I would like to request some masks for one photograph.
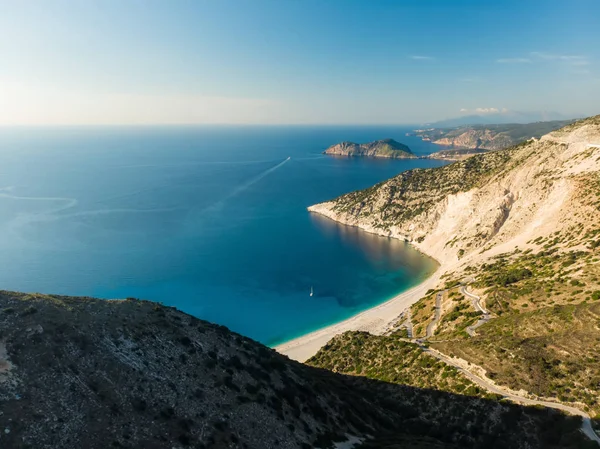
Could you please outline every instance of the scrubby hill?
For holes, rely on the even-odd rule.
[[[554,411],[537,409],[338,374],[296,363],[251,340],[162,305],[136,300],[116,301],[0,292],[0,446],[8,448],[190,448],[294,448],[333,447],[335,441],[364,439],[366,447],[441,447],[532,448],[587,447],[578,430],[579,420]]]
[[[358,375],[394,383],[469,395],[499,399],[494,395],[490,395],[461,374],[453,367],[448,365],[425,353],[414,343],[407,341],[401,333],[384,336],[377,336],[364,332],[354,332],[350,331],[337,336],[332,340],[313,357],[305,363],[312,366],[324,368],[340,373]]]

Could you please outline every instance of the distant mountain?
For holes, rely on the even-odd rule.
[[[565,120],[571,118],[555,112],[547,112],[543,111],[537,112],[530,112],[508,111],[489,114],[470,115],[438,121],[427,125],[436,128],[447,128],[468,125],[477,125],[518,123],[522,124],[542,121]]]
[[[323,153],[330,155],[353,156],[379,157],[384,158],[416,158],[409,147],[392,139],[385,139],[362,144],[358,144],[353,142],[342,142],[331,146]]]

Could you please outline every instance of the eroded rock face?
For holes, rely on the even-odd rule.
[[[456,136],[446,137],[434,141],[435,144],[446,146],[451,146],[461,148],[475,149],[498,150],[506,148],[512,144],[511,139],[506,135],[487,129],[481,130],[469,129]]]
[[[402,144],[392,139],[385,139],[368,143],[360,144],[349,142],[343,142],[334,145],[325,150],[324,154],[344,156],[360,156],[371,157],[394,158],[416,158],[408,146]]]
[[[441,168],[405,172],[372,188],[344,195],[332,201],[312,206],[308,210],[324,215],[342,223],[359,227],[369,232],[409,240],[426,253],[443,262],[456,262],[459,258],[487,251],[496,251],[504,245],[515,246],[524,245],[528,240],[564,229],[582,220],[591,222],[600,220],[598,210],[581,203],[581,179],[588,176],[597,177],[600,170],[600,146],[594,146],[594,142],[600,142],[600,115],[574,124],[544,136],[538,141],[532,140],[506,150],[477,155]]]

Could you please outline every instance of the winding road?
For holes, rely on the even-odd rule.
[[[412,339],[411,341],[415,343],[426,353],[434,357],[455,368],[473,382],[488,391],[499,395],[514,402],[526,405],[536,405],[556,409],[582,418],[582,422],[581,431],[591,440],[600,445],[600,436],[594,431],[590,416],[585,412],[576,408],[559,403],[529,398],[501,388],[497,386],[492,382],[483,377],[479,376],[464,368],[464,364],[470,363],[464,360],[452,358],[436,350],[425,345],[424,340],[432,336],[435,328],[440,319],[441,311],[441,299],[443,292],[438,292],[436,298],[436,306],[433,320],[428,324],[425,339]],[[460,288],[460,292],[467,297],[471,298],[475,309],[483,314],[482,318],[475,324],[466,329],[470,336],[475,336],[475,329],[484,324],[492,318],[481,302],[481,297],[467,291],[466,288],[469,282],[474,282],[474,279],[470,278]]]
[[[582,425],[581,430],[588,438],[600,445],[600,438],[593,429],[590,416],[582,410],[562,404],[554,402],[532,399],[508,392],[498,387],[489,381],[463,368],[463,366],[449,357],[436,350],[417,342],[420,348],[426,353],[454,367],[460,372],[472,381],[481,387],[491,392],[499,395],[514,402],[526,405],[537,405],[560,410],[570,414],[582,417]]]
[[[446,290],[436,293],[436,301],[435,306],[434,319],[427,325],[426,332],[426,339],[432,336],[435,329],[440,319],[441,313],[441,301],[442,295]]]
[[[407,318],[405,324],[407,332],[407,336],[411,339],[414,338],[414,334],[413,330],[412,319],[411,309],[409,307],[407,314]]]
[[[460,291],[463,295],[472,299],[472,303],[475,310],[483,314],[481,318],[473,326],[469,326],[465,329],[468,334],[472,337],[476,335],[475,330],[479,327],[488,322],[491,318],[489,312],[485,309],[481,303],[481,297],[478,296],[467,291],[466,285],[461,285]]]

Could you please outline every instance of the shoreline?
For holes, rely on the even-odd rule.
[[[313,356],[335,336],[348,331],[365,331],[377,335],[383,334],[391,323],[404,311],[424,296],[429,289],[434,289],[439,283],[442,274],[446,272],[450,265],[448,261],[442,262],[422,248],[409,241],[405,236],[389,234],[385,235],[371,228],[345,223],[336,219],[325,206],[326,202],[308,207],[308,211],[320,215],[341,225],[357,227],[365,232],[399,240],[403,240],[424,255],[434,260],[438,265],[435,271],[428,277],[409,289],[401,292],[384,302],[363,311],[351,317],[337,323],[329,325],[281,344],[271,347],[278,352],[296,361],[303,362]]]
[[[348,331],[366,331],[377,335],[386,331],[388,325],[392,322],[405,310],[424,296],[427,290],[435,288],[439,281],[442,273],[446,271],[444,266],[440,264],[436,270],[431,275],[415,286],[378,305],[363,311],[338,323],[332,324],[273,347],[278,352],[296,361],[303,362],[313,356],[335,336]]]

